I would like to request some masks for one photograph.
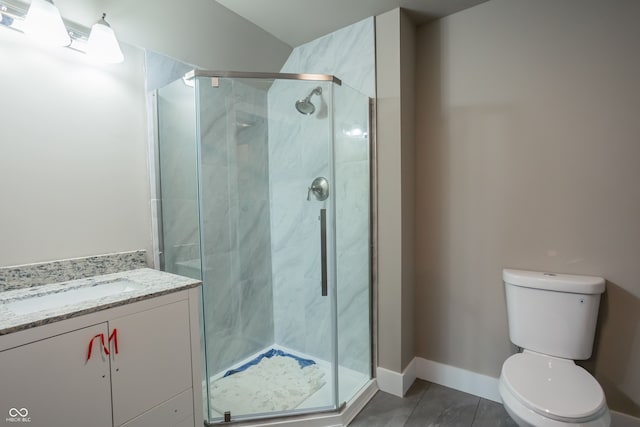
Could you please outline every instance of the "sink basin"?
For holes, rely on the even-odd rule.
[[[79,287],[48,294],[21,299],[4,304],[6,308],[15,314],[22,315],[80,303],[88,300],[92,300],[142,289],[141,285],[126,279],[117,279],[112,281],[101,283],[91,286]]]

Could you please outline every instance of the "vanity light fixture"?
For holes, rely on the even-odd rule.
[[[107,63],[119,63],[123,62],[124,58],[117,39],[113,30],[105,19],[107,13],[103,13],[102,18],[93,25],[87,41],[86,54],[100,62]]]
[[[52,0],[31,0],[30,4],[25,3],[21,0],[0,0],[0,28],[4,27],[33,36],[44,44],[52,46],[63,46],[79,52],[85,53],[96,62],[105,63],[123,63],[124,57],[118,41],[112,28],[105,20],[106,13],[90,29],[62,18]]]
[[[47,45],[58,46],[69,46],[71,43],[71,39],[62,19],[59,11],[52,0],[32,0],[24,21],[24,32],[28,35]]]

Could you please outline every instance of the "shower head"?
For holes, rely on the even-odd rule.
[[[298,100],[295,104],[296,109],[302,114],[307,115],[312,115],[315,111],[315,105],[311,102],[311,98],[314,94],[321,95],[322,91],[322,87],[318,86],[311,91],[307,97]]]

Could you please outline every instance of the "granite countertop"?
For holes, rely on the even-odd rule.
[[[146,268],[120,272],[64,282],[36,286],[0,292],[0,335],[4,335],[14,332],[126,304],[195,287],[202,283],[198,280]],[[54,307],[22,314],[17,314],[8,307],[13,303],[20,303],[25,300],[23,307],[28,307],[32,302],[26,302],[33,298],[33,304],[37,304],[38,297],[48,298],[50,295],[62,295],[66,292],[73,292],[79,289],[88,294],[78,301],[66,304],[60,303]],[[97,290],[102,285],[115,284],[124,288],[116,293],[104,296],[92,296],[88,289],[93,287]],[[61,296],[63,302],[65,297]]]

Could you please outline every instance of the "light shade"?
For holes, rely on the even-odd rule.
[[[56,46],[69,46],[71,42],[68,32],[64,25],[62,18],[57,8],[51,0],[32,0],[24,22],[24,32],[44,44]]]
[[[102,18],[92,26],[90,34],[88,38],[86,54],[98,62],[107,63],[118,63],[123,62],[124,57],[114,32],[108,23],[104,19],[106,15],[104,13]]]

